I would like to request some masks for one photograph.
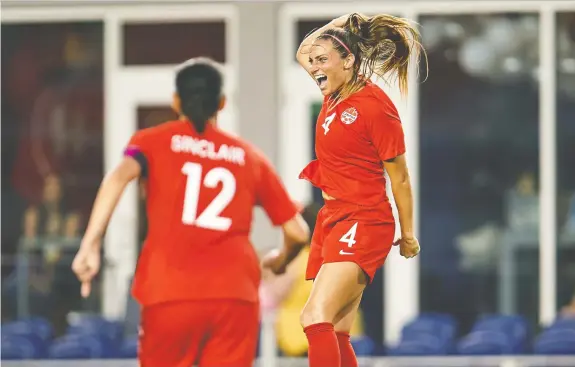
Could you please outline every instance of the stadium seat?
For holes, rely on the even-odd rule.
[[[2,335],[1,342],[1,360],[23,360],[39,358],[40,354],[37,348],[32,341],[28,338],[24,336],[8,335]]]
[[[23,319],[3,324],[2,327],[2,334],[7,333],[12,334],[25,335],[32,334],[36,335],[41,339],[47,341],[52,337],[53,331],[50,323],[46,320],[42,318],[36,317],[31,318]]]
[[[137,357],[138,347],[138,337],[136,336],[131,336],[123,341],[122,347],[120,349],[118,354],[118,358],[121,358],[132,359]]]
[[[414,334],[425,333],[432,333],[438,336],[442,340],[446,340],[453,341],[456,335],[456,321],[452,316],[443,314],[433,313],[423,313],[414,321],[405,325],[402,331],[402,336],[409,337]]]
[[[46,355],[48,346],[52,337],[52,327],[46,320],[39,318],[29,318],[3,324],[1,329],[2,339],[4,341],[4,337],[11,338],[17,337],[20,340],[25,340],[27,345],[31,345],[33,352],[33,358],[40,358]]]
[[[456,333],[456,323],[453,317],[447,315],[431,313],[426,313],[421,315],[403,327],[400,343],[395,348],[388,348],[388,354],[395,356],[411,356],[434,355],[444,355],[451,354],[454,349],[454,341]]]
[[[123,338],[123,326],[121,322],[107,320],[98,315],[81,315],[72,320],[67,331],[67,335],[94,335],[104,339],[115,346],[121,345]]]
[[[575,330],[575,317],[558,317],[549,327],[549,329],[566,329]]]
[[[377,354],[377,346],[375,342],[370,338],[366,336],[361,336],[359,337],[355,337],[351,338],[351,343],[357,356],[373,356]]]
[[[527,352],[528,329],[526,320],[520,316],[487,315],[481,318],[476,322],[471,332],[460,340],[457,346],[458,353],[462,355],[512,355],[523,354]]]
[[[75,335],[67,335],[56,340],[50,347],[48,352],[50,359],[98,359],[113,358],[117,356],[116,350],[104,340],[96,335],[79,334]]]
[[[575,355],[575,318],[566,318],[559,318],[554,322],[537,337],[534,344],[534,351],[536,354],[551,355]]]
[[[388,355],[393,356],[421,356],[442,355],[446,355],[447,353],[443,347],[441,340],[437,337],[427,334],[414,335],[414,339],[408,340],[402,340],[397,347],[388,349]]]
[[[534,351],[536,354],[547,355],[575,355],[575,330],[569,329],[549,329],[541,334],[536,340],[534,344]]]

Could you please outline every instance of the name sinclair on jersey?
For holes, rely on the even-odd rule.
[[[194,155],[212,160],[222,160],[243,166],[245,163],[245,152],[243,148],[235,146],[231,146],[226,144],[221,144],[218,148],[214,142],[204,139],[200,139],[184,135],[173,135],[171,141],[171,151],[178,153],[190,153]]]

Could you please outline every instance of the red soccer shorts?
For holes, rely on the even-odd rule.
[[[193,301],[177,301],[144,307],[142,311],[139,352],[140,367],[252,367],[255,358],[259,331],[259,304],[236,300],[195,300]]]
[[[395,223],[389,202],[383,203],[376,207],[366,207],[334,200],[325,200],[325,204],[318,214],[311,242],[311,246],[306,273],[306,280],[314,280],[323,263],[344,262],[355,262],[365,273],[371,282],[376,272],[383,265],[392,246],[395,234]]]

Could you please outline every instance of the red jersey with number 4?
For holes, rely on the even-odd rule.
[[[143,305],[179,300],[224,298],[257,302],[260,277],[259,260],[249,240],[254,205],[261,205],[275,226],[280,225],[295,217],[297,209],[267,159],[250,144],[211,125],[203,134],[198,134],[189,121],[173,121],[137,132],[132,138],[125,152],[140,162],[147,181],[147,198],[148,234],[138,262],[133,288],[134,297]]]
[[[326,97],[317,120],[315,146],[317,159],[309,163],[300,174],[300,178],[306,179],[329,195],[340,200],[365,206],[374,206],[387,200],[383,161],[391,159],[405,153],[404,133],[398,113],[393,103],[383,90],[373,83],[369,81],[365,87],[355,93],[328,112],[329,99]]]

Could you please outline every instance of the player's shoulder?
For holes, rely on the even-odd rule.
[[[370,81],[366,85],[362,90],[351,96],[348,100],[344,101],[344,107],[348,110],[354,108],[357,112],[357,118],[371,120],[382,120],[390,118],[394,120],[399,120],[399,116],[394,103],[385,91],[376,84]]]

